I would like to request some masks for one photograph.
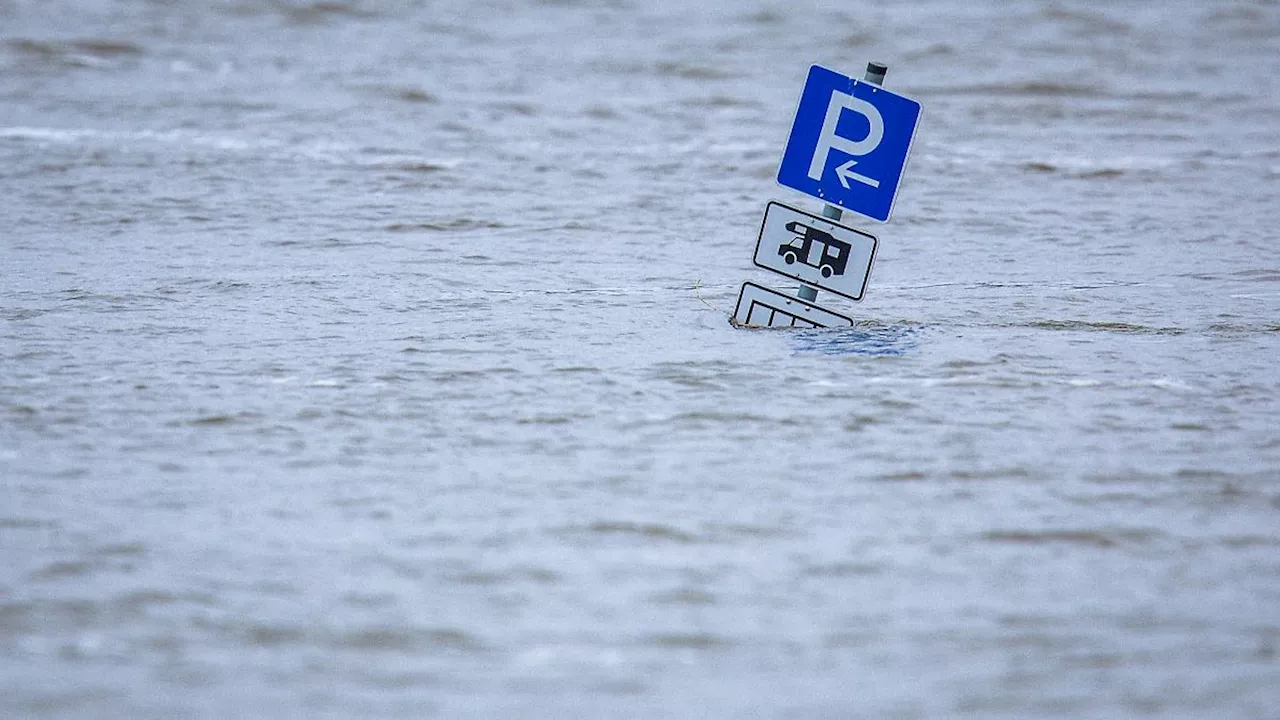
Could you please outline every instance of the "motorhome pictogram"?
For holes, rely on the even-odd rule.
[[[808,266],[818,268],[823,277],[827,278],[844,274],[849,257],[851,245],[834,237],[829,233],[793,220],[785,225],[786,230],[797,235],[794,239],[779,246],[778,253],[788,265],[793,264],[798,261]],[[817,260],[813,263],[809,260],[816,242],[820,249]]]

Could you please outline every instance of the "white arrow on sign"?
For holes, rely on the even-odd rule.
[[[875,105],[849,94],[833,90],[807,174],[811,179],[820,181],[831,149],[837,149],[850,155],[863,156],[873,152],[883,139],[884,127],[883,118]],[[846,109],[856,112],[864,116],[868,122],[868,133],[865,138],[855,141],[836,134],[837,127],[841,112]],[[848,170],[855,163],[851,161],[837,168],[837,175],[846,189],[850,187],[845,176],[877,188],[879,182]]]
[[[874,188],[879,188],[880,181],[852,171],[852,167],[856,165],[857,161],[852,159],[835,169],[835,174],[845,189],[850,189],[849,180],[853,180],[870,186]]]

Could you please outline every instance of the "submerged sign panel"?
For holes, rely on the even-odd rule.
[[[888,221],[921,112],[920,103],[870,83],[857,80],[815,64],[809,71],[777,177],[778,183],[832,204],[882,222]]]
[[[770,202],[767,206],[755,250],[754,265],[858,301],[863,300],[877,247],[877,239],[869,234],[776,202]]]
[[[853,320],[792,296],[786,295],[747,281],[742,287],[733,318],[733,322],[740,326],[773,327],[823,328],[853,326]]]

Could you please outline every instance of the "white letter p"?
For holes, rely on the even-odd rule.
[[[876,107],[871,103],[842,92],[833,90],[820,134],[808,171],[808,177],[820,181],[830,150],[834,148],[851,155],[865,155],[873,151],[881,142],[883,135],[883,119]],[[856,141],[835,134],[841,111],[846,109],[851,110],[864,116],[869,121],[869,130],[866,138]]]

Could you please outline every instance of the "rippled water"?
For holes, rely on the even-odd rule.
[[[0,707],[6,716],[793,717],[1104,717],[1273,718],[1280,703],[1280,209],[1280,6],[1274,3],[905,2],[892,4],[592,2],[0,1]],[[865,303],[818,297],[859,324],[843,331],[748,331],[727,323],[742,281],[793,289],[750,264],[757,227],[768,199],[818,208],[772,183],[801,82],[814,61],[858,75],[868,59],[889,64],[887,86],[921,101],[926,111],[892,223],[871,227],[882,241]]]

